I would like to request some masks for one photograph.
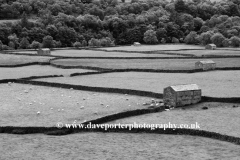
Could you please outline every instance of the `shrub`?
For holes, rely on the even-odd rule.
[[[115,45],[114,42],[115,41],[113,41],[108,37],[104,38],[103,37],[100,41],[100,45],[103,46],[114,46]]]
[[[41,43],[40,43],[37,41],[33,41],[30,46],[30,48],[35,49],[37,49],[41,47]]]
[[[225,39],[225,38],[221,33],[218,33],[214,34],[211,38],[212,43],[213,43],[218,47],[222,47],[223,46],[223,42]]]
[[[193,31],[191,32],[185,37],[184,42],[187,44],[195,44],[199,43],[198,36],[196,32]]]
[[[156,32],[152,30],[147,30],[144,34],[144,38],[143,39],[145,43],[150,44],[154,44],[158,43],[158,40],[156,36]]]
[[[60,48],[62,45],[61,41],[57,41],[53,40],[53,46],[57,48]]]
[[[6,50],[11,49],[6,45],[2,45],[2,50]]]
[[[14,42],[10,41],[8,44],[8,45],[11,49],[15,49],[15,45]]]
[[[91,38],[88,43],[89,46],[100,46],[101,44],[99,40],[94,38]]]
[[[82,46],[83,45],[79,42],[75,42],[73,45],[73,47],[78,48]]]
[[[234,36],[230,38],[231,46],[235,47],[239,47],[240,45],[240,38],[236,36]]]
[[[173,37],[172,39],[172,43],[179,43],[179,40],[177,38]]]

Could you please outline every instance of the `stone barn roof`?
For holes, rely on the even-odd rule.
[[[40,50],[46,51],[50,51],[50,49],[48,48],[41,48]]]
[[[200,89],[198,85],[194,84],[185,84],[187,85],[182,85],[170,86],[173,90],[177,92],[177,91],[181,91],[194,90],[199,90]]]
[[[200,61],[197,61],[203,64],[209,64],[210,63],[215,64],[215,62],[211,60],[204,60]]]

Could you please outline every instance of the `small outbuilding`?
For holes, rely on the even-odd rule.
[[[134,44],[132,45],[136,46],[140,46],[142,45],[138,42],[134,42]]]
[[[193,104],[197,103],[201,101],[201,89],[197,86],[199,85],[193,84],[188,84],[186,85],[181,85],[171,86],[164,88],[163,99],[164,104],[171,107],[178,107]]]
[[[203,61],[199,61],[195,63],[195,69],[210,70],[214,70],[216,67],[216,63],[214,61],[210,60],[201,60]]]
[[[40,48],[37,52],[38,55],[51,55],[51,52],[49,48]]]
[[[205,46],[205,49],[214,50],[216,49],[216,45],[214,44],[209,44]]]

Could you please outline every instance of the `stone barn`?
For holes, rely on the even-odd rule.
[[[216,45],[214,44],[209,44],[205,46],[205,49],[214,50],[216,49]]]
[[[51,55],[51,52],[49,48],[40,48],[37,52],[38,55]]]
[[[216,63],[214,61],[210,60],[201,60],[203,61],[199,61],[195,63],[195,69],[210,70],[214,70],[216,67]]]
[[[140,46],[142,45],[138,42],[134,42],[134,44],[132,45],[136,46]]]
[[[164,104],[171,107],[178,107],[193,104],[197,103],[201,101],[201,89],[197,86],[199,85],[193,84],[188,84],[186,85],[181,85],[171,86],[164,88],[163,99]]]

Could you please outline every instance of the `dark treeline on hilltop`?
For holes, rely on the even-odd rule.
[[[134,42],[138,42],[148,44],[173,43],[202,44],[214,43],[220,47],[225,47],[232,46],[236,47],[240,45],[240,0],[225,0],[218,2],[213,2],[206,0],[196,0],[188,1],[178,0],[169,2],[164,0],[148,0],[144,1],[132,0],[131,4],[123,1],[112,0],[86,1],[92,3],[84,3],[79,0],[71,0],[67,1],[55,0],[0,0],[0,19],[21,19],[13,23],[0,23],[0,49],[34,48],[43,47],[62,47],[101,46],[111,46],[115,44],[120,45],[132,44]]]

